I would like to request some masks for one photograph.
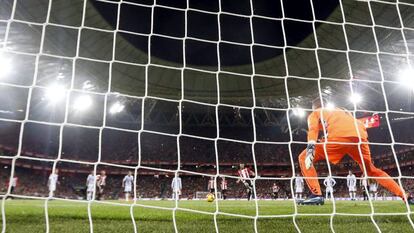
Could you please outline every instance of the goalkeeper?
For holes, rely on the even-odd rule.
[[[323,144],[315,144],[318,139],[319,131],[324,130],[322,123],[324,124],[327,138],[326,149],[326,154],[330,163],[337,164],[347,154],[355,161],[359,164],[361,170],[364,171],[364,164],[368,176],[373,177],[378,177],[377,182],[395,195],[405,200],[403,189],[385,172],[375,167],[371,159],[370,149],[368,143],[368,136],[365,126],[353,117],[350,113],[343,109],[337,108],[330,110],[321,108],[321,100],[318,98],[313,101],[312,107],[313,111],[308,118],[308,144],[306,149],[299,155],[299,164],[307,184],[312,194],[308,199],[300,202],[300,204],[324,204],[324,200],[322,194],[316,170],[313,165],[314,162],[326,159]],[[414,204],[413,198],[408,199],[409,204]],[[326,141],[323,138],[321,142]]]

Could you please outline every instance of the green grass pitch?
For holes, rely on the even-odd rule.
[[[132,211],[138,232],[192,232],[199,233],[216,232],[214,214],[217,204],[204,201],[187,201],[183,200],[178,203],[178,208],[175,212],[170,209],[163,209],[157,207],[170,208],[175,208],[175,201],[139,201],[132,207],[123,204],[129,203],[120,201],[109,203],[92,202],[90,206],[94,232],[134,232],[134,227],[131,216]],[[256,206],[254,201],[219,201],[218,205],[220,213],[244,215],[239,217],[222,214],[218,214],[216,220],[219,232],[244,232],[254,232],[255,224],[259,232],[296,232],[292,215],[295,211],[294,201],[258,201]],[[332,232],[330,223],[333,210],[337,213],[332,219],[332,224],[334,231],[347,233],[358,232],[378,232],[371,220],[370,214],[372,210],[369,202],[357,201],[336,201],[335,207],[332,202],[328,202],[323,206],[297,206],[297,214],[295,221],[301,232]],[[45,201],[39,200],[6,200],[4,204],[6,219],[6,232],[15,233],[34,233],[46,231],[45,208]],[[88,202],[79,202],[55,200],[48,202],[49,232],[65,233],[90,232],[90,224],[88,218]],[[373,218],[382,232],[414,232],[408,220],[407,209],[401,201],[377,201],[372,203],[375,214]],[[173,219],[175,218],[177,229],[174,228]],[[256,210],[259,216],[255,222]],[[414,220],[414,212],[409,216]]]

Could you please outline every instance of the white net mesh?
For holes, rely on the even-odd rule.
[[[262,219],[289,219],[297,232],[307,232],[302,218],[313,216],[328,218],[330,232],[338,231],[335,221],[345,216],[365,219],[379,232],[385,231],[379,216],[403,216],[408,229],[414,229],[410,206],[400,200],[398,212],[382,211],[382,205],[368,197],[368,207],[361,212],[351,211],[343,202],[347,198],[346,175],[350,169],[359,176],[358,181],[375,178],[366,175],[366,163],[360,169],[354,161],[345,159],[338,165],[318,164],[319,181],[331,176],[336,180],[331,207],[321,212],[312,212],[297,205],[294,197],[297,192],[295,182],[300,170],[298,163],[299,152],[307,146],[305,114],[311,112],[311,99],[321,96],[350,111],[354,116],[368,121],[371,148],[375,165],[385,170],[409,193],[414,187],[412,173],[414,137],[409,129],[413,116],[412,94],[413,86],[412,51],[414,3],[409,1],[284,1],[241,1],[236,4],[226,1],[211,2],[195,1],[141,1],[81,0],[70,2],[62,0],[0,0],[0,56],[0,108],[2,183],[7,188],[2,191],[2,232],[8,232],[7,197],[43,200],[46,233],[50,231],[49,211],[50,200],[61,200],[86,204],[90,232],[94,232],[93,204],[100,203],[128,208],[134,233],[140,229],[136,208],[144,207],[171,212],[174,232],[182,231],[176,216],[183,211],[212,217],[213,231],[222,232],[220,217],[233,217],[252,222],[254,232],[260,232]],[[245,187],[237,181],[239,164],[245,164],[256,174],[250,178],[253,189],[253,203],[240,212],[220,201],[227,194],[230,199],[245,198]],[[214,192],[217,197],[208,209],[189,206],[173,197],[182,192],[182,199],[196,198],[196,192],[206,191],[209,178],[214,177]],[[100,195],[99,178],[93,185],[92,200],[84,200],[81,194],[87,175],[91,172],[96,177],[106,170],[107,178],[104,194]],[[120,181],[129,170],[134,178],[132,202],[112,201],[123,197]],[[268,209],[266,200],[272,196],[279,200],[286,199],[277,212]],[[54,190],[45,184],[50,182],[49,174],[59,172],[59,183]],[[170,199],[173,205],[153,204],[143,199]],[[171,189],[173,177],[182,177],[182,189]],[[381,187],[378,193],[384,199],[398,199]],[[227,179],[229,192],[223,192],[223,177]],[[13,177],[20,178],[17,186],[13,184]],[[277,192],[273,193],[272,185],[278,185]],[[368,188],[358,194],[368,193]]]

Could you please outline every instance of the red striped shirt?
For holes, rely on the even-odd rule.
[[[250,169],[246,168],[244,168],[238,171],[239,176],[241,179],[242,180],[250,179],[250,173],[251,173]]]
[[[222,180],[221,183],[221,189],[223,190],[227,190],[227,181],[226,180]]]
[[[215,180],[209,180],[208,187],[208,189],[214,189],[215,187]]]

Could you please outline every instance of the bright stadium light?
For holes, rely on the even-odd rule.
[[[306,113],[304,109],[299,107],[298,108],[294,108],[293,110],[293,114],[298,117],[302,117],[301,118],[305,116]]]
[[[361,102],[362,101],[362,97],[361,95],[357,93],[353,93],[350,97],[350,101],[355,104],[357,104]]]
[[[326,89],[322,91],[326,94],[332,94],[332,91],[328,89]]]
[[[92,106],[92,100],[90,96],[86,95],[81,95],[83,96],[79,96],[75,101],[73,105],[73,107],[75,110],[82,111],[87,109]]]
[[[402,84],[407,87],[413,90],[414,90],[414,69],[410,68],[406,69],[405,69],[399,72],[399,79]]]
[[[11,59],[8,59],[3,56],[5,55],[0,53],[0,78],[1,78],[8,75],[11,72],[12,68]]]
[[[334,110],[335,108],[335,104],[331,102],[328,102],[325,107],[326,107],[326,109],[330,110]]]
[[[56,84],[54,84],[46,88],[45,98],[52,103],[56,103],[58,102],[65,97],[65,90],[64,86]]]
[[[114,103],[112,106],[111,106],[109,111],[111,114],[115,114],[123,111],[125,107],[124,105],[119,102]]]
[[[82,86],[82,89],[85,90],[94,90],[94,85],[90,82],[92,81],[88,80],[84,82]]]

